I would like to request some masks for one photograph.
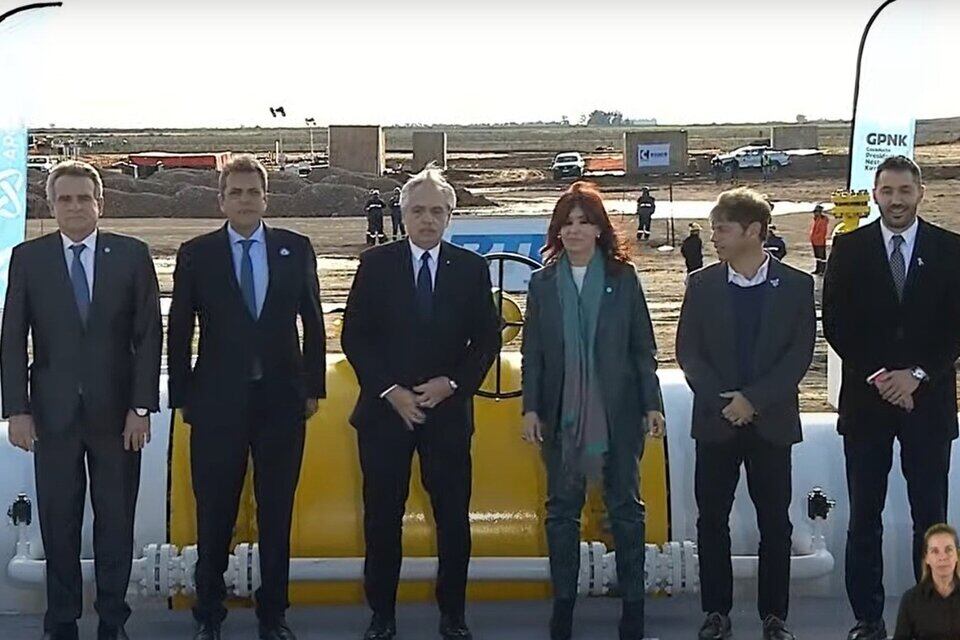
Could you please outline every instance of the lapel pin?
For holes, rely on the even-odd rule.
[[[770,284],[775,288],[779,286],[780,281],[778,277],[774,279],[770,280]]]
[[[285,247],[284,247],[280,249],[280,255],[285,257],[290,255],[290,250]]]
[[[110,247],[105,247],[103,251],[105,253],[110,253],[111,250]]]
[[[917,266],[922,267],[924,264],[922,258],[918,257],[917,260]]]

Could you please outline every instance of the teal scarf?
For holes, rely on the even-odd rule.
[[[587,268],[581,290],[578,292],[568,257],[564,253],[558,261],[557,285],[563,321],[564,363],[564,377],[559,434],[565,471],[580,471],[589,479],[596,479],[602,474],[603,460],[609,445],[607,418],[596,368],[594,349],[599,312],[604,289],[604,260],[601,251],[596,251]]]

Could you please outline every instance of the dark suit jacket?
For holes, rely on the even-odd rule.
[[[635,447],[644,435],[646,411],[663,410],[659,381],[656,374],[656,345],[646,301],[635,268],[630,264],[610,263],[606,266],[604,289],[597,325],[594,349],[611,438],[616,445]],[[535,411],[546,427],[545,440],[554,438],[558,427],[564,380],[564,354],[563,317],[557,285],[558,266],[555,262],[535,272],[530,280],[523,334],[523,412]]]
[[[480,386],[501,345],[499,320],[493,300],[488,265],[485,259],[477,254],[446,242],[441,243],[435,284],[433,320],[426,322],[418,319],[415,304],[415,283],[410,245],[406,239],[364,251],[347,302],[341,339],[343,350],[358,377],[360,394],[350,422],[358,428],[384,421],[400,422],[400,418],[381,394],[394,384],[410,388],[437,376],[447,376],[459,386],[454,395],[428,412],[428,419],[446,422],[473,430],[472,398]]]
[[[302,415],[305,398],[325,398],[325,336],[315,252],[308,238],[291,231],[264,226],[269,273],[269,285],[259,319],[254,319],[244,303],[234,267],[227,229],[227,225],[186,242],[179,248],[174,276],[174,292],[168,322],[168,356],[170,407],[185,407],[185,417],[190,424],[212,423],[229,425],[244,418],[254,359],[259,358],[263,372],[262,381],[284,418]],[[195,321],[198,317],[200,330],[197,361],[191,366]],[[303,326],[302,350],[297,324],[298,316]]]
[[[889,427],[907,414],[882,399],[877,391],[865,382],[867,377],[882,367],[892,370],[920,366],[932,379],[922,384],[914,395],[915,408],[911,416],[919,427],[952,438],[957,436],[957,415],[955,362],[960,354],[960,236],[920,220],[902,301],[897,298],[879,220],[835,239],[824,280],[823,295],[823,321],[825,338],[843,360],[838,427],[843,435]]]
[[[721,442],[734,437],[740,428],[731,425],[721,414],[729,400],[719,397],[722,392],[740,390],[758,411],[752,426],[762,438],[776,445],[789,445],[802,440],[798,396],[798,386],[812,362],[816,324],[812,277],[770,257],[762,318],[754,354],[755,381],[746,388],[737,389],[738,372],[734,312],[728,289],[727,262],[720,262],[690,274],[678,325],[676,344],[677,360],[694,394],[692,436],[702,442]]]
[[[134,238],[99,230],[95,258],[93,295],[86,326],[82,324],[71,284],[59,231],[15,246],[11,259],[0,346],[4,417],[31,412],[40,434],[64,433],[73,423],[82,393],[83,405],[92,422],[106,429],[122,431],[127,410],[140,407],[156,411],[159,403],[159,377],[162,337],[157,280],[148,245]],[[33,358],[28,368],[27,333],[32,334]]]

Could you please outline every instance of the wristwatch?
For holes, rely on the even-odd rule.
[[[448,379],[449,384],[451,388],[455,393],[458,389],[458,386],[456,382],[451,379],[448,378]]]
[[[139,417],[145,417],[149,415],[149,409],[145,408],[135,408],[134,410],[135,414]]]
[[[921,382],[928,381],[929,377],[923,369],[919,367],[914,367],[911,371],[912,376],[916,379]]]

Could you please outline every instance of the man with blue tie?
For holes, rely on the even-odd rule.
[[[850,509],[845,562],[846,589],[856,621],[848,640],[885,640],[882,535],[882,518],[895,439],[899,441],[902,472],[905,478],[913,525],[913,565],[918,581],[923,571],[923,537],[929,526],[946,521],[948,478],[951,446],[958,433],[955,362],[960,354],[960,237],[917,216],[924,194],[920,168],[908,157],[894,156],[883,161],[876,170],[873,197],[880,210],[880,219],[835,239],[823,282],[823,327],[825,338],[842,359],[842,381],[837,428],[843,439]]]
[[[228,221],[222,228],[184,243],[178,252],[168,330],[168,358],[171,407],[181,408],[184,420],[191,425],[191,471],[197,506],[198,558],[195,574],[197,601],[193,611],[197,623],[196,640],[219,640],[221,623],[226,615],[224,578],[249,454],[253,461],[262,584],[255,595],[261,640],[295,640],[285,618],[288,601],[290,524],[303,451],[306,421],[317,411],[318,399],[325,397],[325,337],[315,254],[307,236],[265,225],[262,219],[267,207],[267,170],[251,155],[236,155],[222,168],[219,181],[219,205]],[[194,328],[198,317],[200,329],[197,362],[192,364]],[[299,318],[303,328],[302,344],[297,325]]]
[[[140,477],[140,451],[150,440],[150,413],[158,410],[162,335],[157,281],[149,249],[141,240],[97,229],[103,209],[103,185],[97,170],[84,162],[69,161],[57,165],[47,177],[47,198],[59,231],[22,243],[13,249],[0,343],[2,374],[3,416],[9,420],[8,434],[12,445],[33,453],[39,517],[45,555],[47,610],[44,620],[45,639],[76,640],[83,606],[80,546],[87,481],[94,512],[94,544],[97,593],[95,607],[99,617],[98,640],[124,640],[127,636],[123,627],[131,612],[125,600],[129,585],[134,539],[134,520]],[[32,363],[27,337],[32,338]]]
[[[492,296],[488,264],[481,256],[441,240],[456,204],[455,190],[435,168],[429,168],[409,180],[401,190],[400,204],[408,238],[364,251],[347,302],[342,337],[343,350],[357,375],[361,391],[350,420],[357,431],[363,483],[365,545],[364,589],[373,616],[364,640],[390,640],[396,635],[395,604],[402,559],[401,534],[414,450],[418,453],[423,484],[429,494],[437,528],[439,564],[436,593],[441,615],[439,634],[447,640],[468,640],[472,637],[464,619],[466,582],[470,551],[471,439],[473,431],[473,399],[500,347],[499,323]]]

